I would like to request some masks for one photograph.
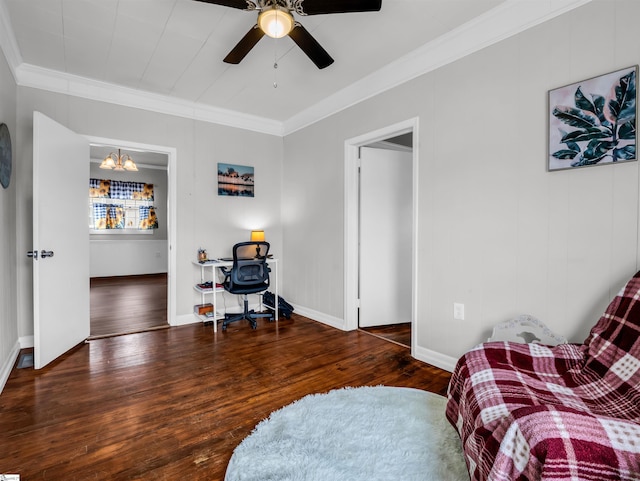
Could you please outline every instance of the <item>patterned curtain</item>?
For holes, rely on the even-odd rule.
[[[107,212],[107,216],[106,221],[107,225],[107,229],[125,229],[125,224],[124,205],[109,205]]]
[[[96,203],[93,206],[93,211],[94,229],[99,230],[107,229],[107,223],[106,221],[108,204]]]
[[[89,196],[92,198],[110,198],[110,188],[111,182],[110,180],[90,179],[90,183]]]
[[[90,179],[90,190],[89,195],[93,198],[108,198],[124,200],[145,200],[154,201],[154,188],[153,184],[149,184],[138,182],[96,179]]]
[[[154,207],[144,206],[139,206],[139,224],[138,228],[142,230],[154,229],[158,229],[158,222]]]

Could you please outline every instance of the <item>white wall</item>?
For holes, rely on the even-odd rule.
[[[640,31],[635,24],[640,15],[640,2],[621,0],[598,0],[352,107],[286,137],[284,157],[283,235],[287,266],[284,278],[285,291],[297,304],[335,319],[343,318],[343,184],[344,140],[418,116],[419,127],[414,146],[419,149],[418,317],[416,334],[418,354],[442,356],[449,365],[466,350],[488,337],[494,324],[522,313],[532,314],[572,341],[582,341],[612,297],[638,268],[638,162],[551,173],[546,172],[547,93],[550,89],[640,63]],[[453,302],[465,303],[465,321],[453,320]]]
[[[166,273],[168,269],[168,240],[119,240],[106,238],[106,239],[90,240],[90,277],[106,277]]]
[[[16,251],[16,175],[14,166],[12,172],[8,189],[0,188],[0,250],[2,254],[0,258],[0,392],[9,375],[19,348],[16,318],[17,301],[16,286],[16,256],[22,255],[26,256],[26,251],[23,253]],[[6,123],[11,137],[14,163],[17,158],[16,125],[16,84],[2,51],[0,49],[0,123]]]
[[[177,316],[192,319],[193,305],[199,301],[193,287],[193,261],[200,246],[206,248],[211,256],[227,256],[235,242],[248,240],[250,229],[263,227],[277,257],[282,252],[280,223],[282,139],[278,137],[79,98],[23,87],[18,87],[18,128],[21,134],[19,163],[18,226],[18,251],[27,250],[31,242],[32,114],[36,109],[74,131],[85,135],[175,148],[177,152],[176,170],[177,180],[177,194],[176,245],[177,269],[173,274],[177,289]],[[257,185],[254,198],[234,198],[217,196],[217,162],[235,163],[254,166]],[[18,261],[18,328],[20,336],[30,336],[33,332],[32,314],[31,267],[24,257]]]

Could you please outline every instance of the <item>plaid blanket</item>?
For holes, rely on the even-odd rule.
[[[522,480],[576,480],[595,481],[640,479],[640,271],[628,283],[614,299],[582,345],[565,344],[554,347],[506,342],[489,342],[472,349],[459,360],[450,381],[446,416],[460,434],[471,480]]]

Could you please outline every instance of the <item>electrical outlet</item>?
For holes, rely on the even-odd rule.
[[[464,304],[460,303],[454,303],[453,308],[453,315],[454,319],[459,320],[464,320]]]

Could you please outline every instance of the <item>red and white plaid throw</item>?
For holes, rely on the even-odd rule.
[[[460,434],[471,480],[508,481],[520,480],[571,481],[640,480],[640,271],[629,282],[614,299],[582,345],[565,344],[554,347],[506,342],[489,342],[476,347],[458,361],[450,382],[446,415]]]

